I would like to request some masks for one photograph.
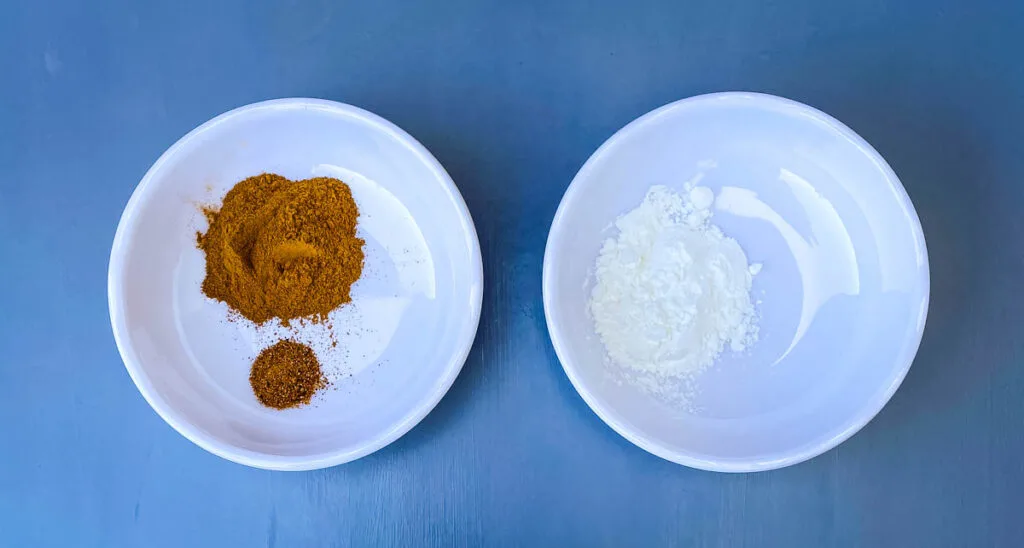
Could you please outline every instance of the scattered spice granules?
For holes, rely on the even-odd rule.
[[[255,395],[263,405],[277,409],[285,409],[309,403],[315,392],[328,384],[327,378],[322,373],[319,361],[310,347],[291,340],[282,340],[262,351],[253,363],[249,379]]]
[[[348,185],[338,179],[321,177],[293,182],[279,175],[265,173],[239,181],[226,195],[220,208],[203,208],[210,225],[205,234],[197,234],[197,244],[206,254],[206,274],[201,289],[207,296],[224,302],[244,317],[260,325],[277,316],[286,327],[291,320],[307,317],[319,322],[333,309],[351,300],[350,287],[361,277],[364,261],[363,240],[356,237],[356,224],[359,212]]]

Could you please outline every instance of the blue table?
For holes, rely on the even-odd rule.
[[[586,2],[581,0],[315,1],[143,1],[12,0],[0,10],[0,546],[659,546],[1024,546],[1024,220],[1024,3],[1011,1],[828,2],[804,0]],[[541,304],[541,259],[548,226],[564,189],[589,154],[619,127],[650,109],[687,95],[732,89],[772,92],[808,103],[840,118],[876,146],[901,177],[920,214],[929,243],[934,297],[923,346],[904,386],[876,420],[838,449],[789,469],[750,475],[726,475],[690,470],[648,455],[614,434],[586,407],[567,381],[549,344]],[[161,152],[189,129],[223,111],[255,100],[307,95],[349,102],[385,116],[425,143],[456,180],[477,222],[487,275],[484,311],[474,350],[450,393],[420,425],[388,448],[351,464],[309,473],[274,473],[242,467],[203,452],[166,426],[144,402],[121,365],[109,327],[105,283],[109,248],[122,207],[144,172]]]

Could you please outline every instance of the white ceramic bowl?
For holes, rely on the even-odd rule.
[[[721,93],[682,100],[649,113],[617,132],[588,160],[568,188],[553,221],[544,258],[543,296],[548,326],[555,349],[570,380],[590,407],[614,430],[647,451],[680,464],[715,471],[744,472],[784,467],[821,454],[854,434],[880,410],[898,388],[916,353],[925,323],[929,293],[928,257],[919,220],[897,176],[870,145],[838,121],[808,106],[772,96],[747,93]],[[763,263],[763,269],[754,279],[753,294],[760,316],[760,341],[746,353],[724,352],[716,365],[698,377],[695,394],[687,406],[674,404],[617,378],[586,310],[592,281],[590,272],[602,242],[613,234],[610,223],[639,204],[650,185],[661,184],[679,189],[695,176],[717,196],[713,222],[739,241],[751,263]]]
[[[461,368],[475,336],[481,307],[482,265],[477,236],[467,208],[449,176],[429,152],[405,132],[380,117],[348,105],[314,99],[283,99],[249,105],[218,116],[186,135],[159,158],[138,185],[121,218],[112,249],[108,282],[109,306],[115,339],[129,373],[148,403],[178,432],[212,453],[242,464],[268,469],[297,470],[325,467],[357,459],[394,441],[421,420],[448,390]],[[358,231],[366,241],[364,277],[353,286],[353,302],[330,314],[334,329],[311,324],[294,332],[270,325],[258,328],[245,321],[228,321],[228,307],[201,295],[205,258],[196,247],[196,232],[207,227],[199,205],[217,203],[238,180],[263,172],[277,173],[293,179],[334,175],[349,183],[361,212]],[[284,336],[297,338],[315,348],[333,385],[306,406],[281,412],[261,407],[247,382],[251,362],[261,348]]]

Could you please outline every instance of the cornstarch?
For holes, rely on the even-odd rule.
[[[734,351],[742,351],[757,340],[758,330],[755,311],[750,295],[752,278],[760,269],[759,263],[751,266],[739,244],[711,223],[714,194],[709,188],[689,185],[679,194],[664,186],[651,187],[641,205],[616,220],[617,235],[605,241],[597,258],[589,307],[596,331],[614,365],[638,374],[642,384],[657,391],[669,385],[677,387],[679,378],[691,377],[710,367],[727,346]]]

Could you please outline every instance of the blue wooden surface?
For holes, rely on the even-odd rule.
[[[1011,1],[830,2],[803,0],[589,2],[568,0],[274,2],[193,0],[157,4],[141,0],[16,0],[0,4],[0,534],[0,546],[731,546],[1024,546],[1024,238],[1024,63],[1024,3]],[[722,475],[686,469],[652,457],[618,437],[584,406],[559,368],[543,323],[539,275],[547,228],[564,188],[589,154],[621,125],[656,106],[692,94],[733,89],[778,93],[819,107],[846,122],[877,147],[900,175],[921,216],[932,260],[933,302],[923,346],[902,389],[876,420],[838,449],[790,469],[750,475]],[[351,103],[386,116],[422,141],[450,171],[476,219],[484,256],[487,287],[478,338],[463,373],[435,411],[394,445],[349,465],[306,473],[273,473],[237,466],[201,451],[166,426],[141,399],[121,364],[110,332],[104,291],[108,251],[119,215],[138,179],[163,150],[188,130],[222,111],[253,101],[285,96],[319,96]]]

